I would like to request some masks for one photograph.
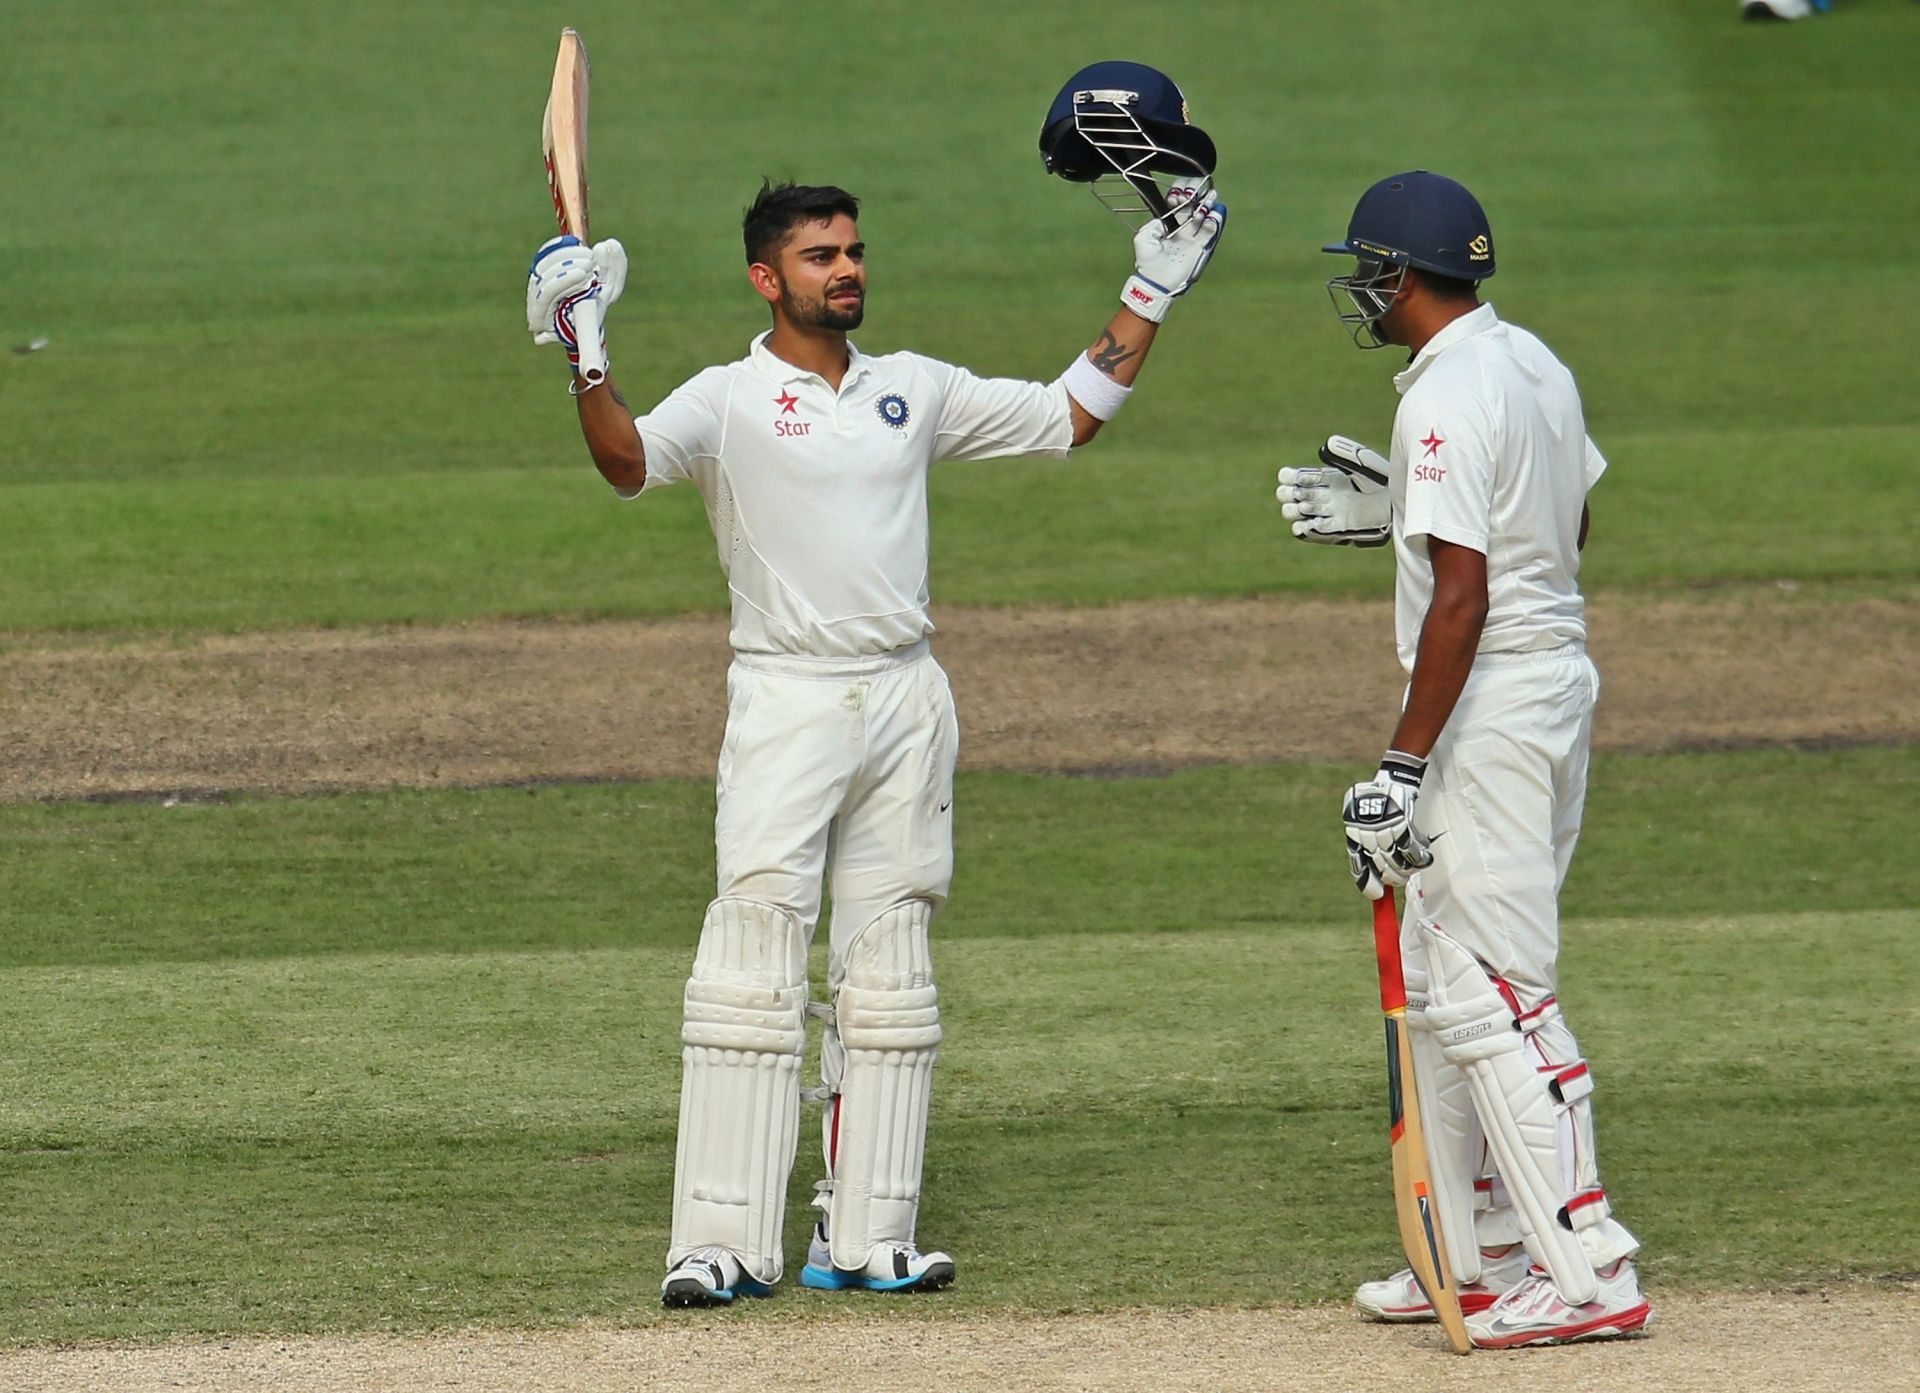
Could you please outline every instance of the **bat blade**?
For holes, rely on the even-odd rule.
[[[1393,1189],[1400,1237],[1410,1267],[1430,1303],[1454,1352],[1465,1355],[1472,1348],[1460,1307],[1457,1288],[1438,1223],[1414,1070],[1412,1047],[1405,1023],[1406,999],[1400,953],[1400,924],[1394,895],[1390,889],[1374,905],[1374,936],[1385,1025]]]
[[[561,36],[543,123],[543,151],[559,228],[585,242],[590,241],[588,217],[588,114],[590,67],[584,42],[575,29],[565,28]]]
[[[555,214],[561,231],[590,244],[588,196],[588,113],[590,66],[584,41],[575,29],[565,28],[562,33],[542,125],[543,152]],[[607,368],[600,332],[601,307],[597,300],[584,300],[574,307],[573,318],[578,340],[581,376],[591,385],[604,380]]]

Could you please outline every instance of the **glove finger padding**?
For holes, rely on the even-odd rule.
[[[1323,544],[1374,547],[1386,545],[1391,535],[1391,499],[1385,488],[1387,462],[1376,453],[1344,437],[1334,436],[1319,451],[1325,466],[1280,469],[1276,496],[1294,535],[1302,540]]]
[[[1348,857],[1349,871],[1355,882],[1357,889],[1369,900],[1379,900],[1384,893],[1384,883],[1372,857],[1349,837],[1345,843]]]
[[[570,235],[548,240],[536,253],[529,272],[527,295],[527,324],[536,344],[571,341],[571,329],[563,333],[558,320],[571,302],[596,292],[600,284],[595,275],[591,251]]]
[[[621,297],[628,275],[628,258],[622,243],[615,239],[609,239],[593,246],[591,250],[593,268],[601,283],[602,289],[599,297],[603,311],[611,308]]]
[[[1290,520],[1330,516],[1333,506],[1330,493],[1337,479],[1339,488],[1346,488],[1345,477],[1335,472],[1318,468],[1297,469],[1287,466],[1279,471],[1276,498],[1282,505],[1283,516]]]

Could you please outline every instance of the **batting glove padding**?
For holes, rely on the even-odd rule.
[[[1280,469],[1276,494],[1294,536],[1306,542],[1374,548],[1387,544],[1391,534],[1391,501],[1388,488],[1390,461],[1362,443],[1334,434],[1319,449],[1322,467]]]
[[[1211,190],[1203,198],[1193,216],[1169,233],[1161,219],[1150,220],[1134,237],[1136,269],[1123,288],[1121,303],[1141,317],[1153,323],[1163,322],[1172,300],[1185,294],[1202,275],[1223,233],[1228,206]]]
[[[570,235],[550,239],[536,252],[528,275],[527,324],[536,345],[559,342],[566,346],[569,363],[577,366],[581,352],[577,308],[583,301],[594,301],[600,311],[593,333],[600,335],[598,325],[624,290],[628,264],[623,246],[612,238],[589,248]],[[604,341],[598,340],[604,358]]]
[[[1414,824],[1414,809],[1427,766],[1427,759],[1389,749],[1373,779],[1351,786],[1344,799],[1343,814],[1349,869],[1357,887],[1369,900],[1379,900],[1386,886],[1403,886],[1413,873],[1433,864],[1429,841]]]

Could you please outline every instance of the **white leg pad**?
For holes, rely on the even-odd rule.
[[[800,1071],[805,1042],[807,951],[805,931],[793,915],[772,905],[740,899],[718,899],[710,905],[684,999],[683,1070],[669,1267],[700,1246],[722,1246],[737,1255],[750,1278],[771,1284],[782,1274],[781,1238],[787,1185],[798,1136]]]
[[[834,1266],[848,1270],[864,1268],[876,1244],[882,1240],[913,1241],[919,1203],[932,1075],[942,1035],[928,939],[934,907],[926,900],[910,900],[888,907],[862,928],[848,949],[844,979],[835,999],[835,1028],[841,1068],[826,1120],[826,1154],[830,1187],[828,1237]]]
[[[1518,1018],[1533,1057],[1536,1070],[1542,1075],[1559,1108],[1559,1138],[1562,1160],[1562,1180],[1569,1193],[1564,1212],[1596,1270],[1635,1253],[1639,1246],[1637,1238],[1611,1215],[1610,1205],[1599,1177],[1591,1098],[1594,1087],[1593,1076],[1556,1004],[1552,999]]]
[[[1462,1284],[1477,1282],[1481,1275],[1480,1242],[1475,1230],[1476,1180],[1484,1158],[1485,1147],[1466,1074],[1445,1058],[1428,1022],[1428,975],[1418,953],[1409,953],[1403,959],[1407,1001],[1406,1020],[1413,1057],[1416,1091],[1423,1119],[1435,1207],[1454,1277]]]
[[[1597,1274],[1564,1208],[1573,1197],[1563,1180],[1559,1109],[1547,1080],[1528,1057],[1519,1021],[1478,959],[1441,929],[1422,924],[1433,988],[1426,1019],[1447,1060],[1465,1072],[1486,1140],[1514,1204],[1530,1254],[1547,1270],[1564,1301],[1578,1305],[1594,1300],[1598,1293]]]

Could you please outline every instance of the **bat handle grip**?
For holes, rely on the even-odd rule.
[[[578,374],[588,389],[605,381],[608,371],[608,362],[605,350],[602,326],[602,307],[597,299],[583,299],[572,308],[572,319],[578,345]]]
[[[1382,1007],[1385,1012],[1405,1011],[1406,1000],[1400,944],[1400,917],[1393,889],[1386,887],[1380,899],[1373,902],[1373,927]]]

